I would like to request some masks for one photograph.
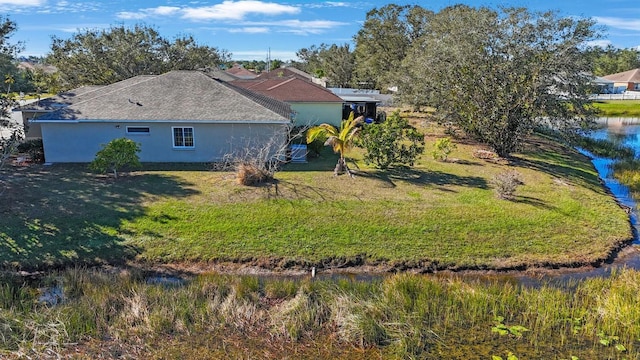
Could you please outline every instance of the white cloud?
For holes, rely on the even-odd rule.
[[[615,28],[627,30],[640,31],[640,19],[630,19],[611,17],[593,17],[598,23]]]
[[[259,50],[237,51],[231,51],[233,60],[266,60],[268,56],[268,50],[263,49]],[[271,59],[276,59],[284,61],[294,60],[298,59],[295,51],[270,50]]]
[[[136,12],[120,12],[116,14],[116,18],[127,20],[139,20],[154,16],[170,16],[175,14],[180,13],[181,9],[178,7],[162,6],[158,6],[160,7],[141,9]]]
[[[300,35],[317,34],[323,33],[327,30],[346,25],[348,23],[326,20],[313,20],[307,21],[297,20],[293,20],[287,20],[267,22],[244,22],[242,25],[249,27],[267,27],[278,28],[280,33],[281,32],[291,33]]]
[[[300,8],[294,6],[284,5],[268,2],[248,0],[236,1],[228,0],[216,5],[210,6],[183,9],[183,18],[199,21],[212,20],[241,20],[250,14],[270,15],[270,16],[286,14],[296,14],[300,12]]]
[[[120,19],[131,20],[138,20],[156,16],[167,16],[180,15],[182,18],[193,21],[222,20],[242,20],[249,15],[264,15],[273,16],[287,14],[297,14],[302,10],[298,7],[262,1],[250,0],[246,0],[236,1],[228,0],[215,5],[210,6],[190,7],[185,7],[161,6],[153,8],[146,8],[133,12],[128,11],[124,12],[120,12],[115,15]]]
[[[356,8],[358,4],[356,3],[343,2],[329,1],[325,1],[327,2],[313,3],[308,4],[305,6],[312,8],[326,8],[341,7],[345,7]]]
[[[594,47],[598,47],[605,48],[610,45],[612,45],[612,42],[609,40],[593,40],[595,41],[590,41],[586,43],[587,46]]]
[[[46,4],[46,0],[0,0],[0,5],[4,5],[23,6],[41,6],[45,4]]]
[[[269,28],[267,27],[246,27],[242,28],[238,28],[227,30],[231,33],[245,33],[252,34],[265,33],[269,33]]]
[[[167,16],[172,15],[179,12],[181,8],[177,7],[165,6],[160,6],[158,7],[153,9],[149,9],[152,14],[162,16]]]
[[[120,12],[116,14],[117,18],[125,20],[139,20],[147,18],[149,16],[147,13],[141,12]]]

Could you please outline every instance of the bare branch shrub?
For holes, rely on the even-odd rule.
[[[491,179],[491,184],[494,188],[498,197],[502,199],[512,199],[518,186],[520,186],[524,184],[521,178],[521,174],[514,170],[510,170],[497,174]]]
[[[305,138],[302,134],[310,127],[306,126],[300,126],[294,128],[290,127],[282,130],[286,132],[285,134],[275,130],[268,138],[263,137],[259,137],[244,139],[244,145],[239,147],[235,145],[236,150],[225,155],[221,163],[217,164],[214,168],[221,169],[229,169],[235,172],[237,183],[246,186],[253,186],[266,183],[273,181],[276,172],[281,168],[282,164],[288,161],[288,152],[292,143]],[[237,144],[238,140],[231,140],[231,142]]]

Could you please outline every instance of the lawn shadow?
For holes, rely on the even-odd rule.
[[[120,228],[124,221],[130,221],[144,214],[144,199],[151,196],[183,197],[197,193],[190,184],[176,177],[151,173],[133,173],[116,179],[109,177],[86,173],[86,165],[75,164],[47,166],[34,165],[20,172],[5,168],[0,174],[7,186],[0,203],[0,267],[7,269],[35,270],[79,265],[122,264],[133,258],[140,252],[139,248],[126,244],[125,235]],[[172,218],[162,217],[157,220],[165,223]]]
[[[548,141],[533,139],[528,141],[529,146],[535,150],[525,151],[520,154],[516,154],[508,159],[510,165],[517,167],[527,168],[544,173],[558,179],[562,179],[587,188],[598,193],[602,193],[606,191],[602,185],[596,171],[588,167],[591,162],[580,159],[581,154],[571,154],[564,148],[560,149],[560,144],[552,143]]]
[[[412,168],[397,167],[385,170],[361,171],[355,171],[356,176],[368,177],[380,180],[389,187],[397,187],[396,182],[404,182],[415,185],[422,186],[437,186],[441,187],[448,186],[459,186],[483,189],[488,189],[488,184],[484,178],[475,176],[459,176],[454,174],[437,171],[429,171]]]
[[[551,206],[548,204],[539,199],[527,196],[523,196],[517,195],[513,198],[508,200],[516,203],[521,203],[530,205],[535,207],[544,209],[549,210],[556,209],[556,207]]]

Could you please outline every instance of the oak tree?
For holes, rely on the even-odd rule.
[[[414,43],[403,63],[404,76],[400,90],[402,100],[415,105],[429,105],[435,107],[440,118],[456,124],[470,136],[490,146],[501,156],[506,156],[519,149],[526,137],[538,126],[549,126],[562,131],[573,131],[590,124],[594,112],[590,105],[589,91],[591,80],[591,64],[581,51],[586,43],[597,38],[598,33],[592,20],[572,17],[558,17],[555,12],[534,13],[522,8],[502,8],[498,10],[457,5],[442,10],[433,16],[420,37]]]
[[[172,42],[165,39],[153,28],[141,25],[137,25],[132,28],[121,26],[102,30],[90,29],[79,32],[68,39],[53,37],[48,62],[58,68],[67,86],[71,88],[87,85],[106,85],[139,75],[159,74],[172,70],[192,70],[208,67],[216,67],[224,62],[228,54],[215,48],[200,45],[190,36],[179,38]]]

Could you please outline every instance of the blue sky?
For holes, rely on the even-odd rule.
[[[67,38],[82,29],[100,29],[114,26],[142,24],[156,28],[163,37],[171,40],[180,35],[191,35],[202,45],[209,45],[231,52],[234,59],[265,60],[270,48],[272,58],[284,60],[295,59],[296,50],[313,45],[350,43],[365,19],[367,11],[393,2],[400,5],[418,4],[435,12],[446,6],[462,3],[473,6],[523,6],[536,11],[557,10],[561,16],[591,17],[605,27],[604,37],[599,44],[627,48],[640,46],[640,0],[475,0],[387,1],[371,0],[367,1],[255,0],[109,0],[105,1],[41,0],[0,0],[0,15],[7,16],[18,24],[18,31],[11,37],[10,42],[23,41],[26,48],[22,55],[44,55],[50,50],[51,36]]]

